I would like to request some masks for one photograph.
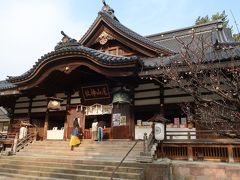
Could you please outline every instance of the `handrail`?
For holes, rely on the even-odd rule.
[[[34,132],[28,134],[27,136],[20,140],[18,138],[18,133],[5,133],[3,138],[0,139],[0,143],[6,145],[11,145],[11,152],[14,154],[22,148],[27,144],[32,141],[36,141],[37,135],[37,131],[35,128]],[[1,134],[2,136],[2,133]]]
[[[23,148],[25,145],[34,140],[35,140],[36,133],[31,133],[29,134],[25,137],[19,141],[17,143],[15,151],[16,152]]]
[[[122,164],[123,162],[129,154],[139,141],[140,140],[137,140],[127,153],[122,159],[121,161],[112,172],[111,178],[109,179],[113,180],[113,177],[115,173]]]

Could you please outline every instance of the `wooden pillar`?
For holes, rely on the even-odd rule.
[[[131,110],[130,108],[130,137],[133,141],[135,138],[135,122],[134,119],[135,121],[134,112],[134,108],[133,110],[134,106],[130,106]]]
[[[68,128],[69,130],[68,116],[67,115],[71,109],[70,110],[71,97],[71,93],[67,93],[67,97],[66,108],[66,114],[64,124],[64,139],[65,141],[68,137]]]
[[[46,140],[47,138],[47,134],[49,119],[49,110],[47,109],[45,116],[44,128],[44,132],[43,139]]]
[[[132,137],[130,129],[131,129],[131,121],[132,121],[131,117],[131,113],[130,108],[131,110],[131,105],[128,103],[115,103],[114,105],[113,103],[113,108],[112,112],[113,116],[115,114],[119,114],[126,117],[126,125],[116,126],[115,127],[112,123],[112,135],[113,139],[131,139]]]
[[[162,115],[164,118],[164,86],[161,82],[159,85],[160,95],[160,111],[159,109],[160,115]]]
[[[67,140],[68,128],[68,119],[67,115],[68,111],[66,109],[66,113],[64,123],[64,135],[63,139],[66,140]]]
[[[133,128],[134,121],[133,116],[131,101],[133,93],[130,92],[132,92],[130,89],[126,90],[126,86],[123,86],[121,89],[113,94],[113,102],[112,117],[112,121],[114,117],[115,118],[126,118],[126,123],[127,124],[123,123],[119,125],[117,123],[115,124],[112,123],[112,135],[113,139],[131,139],[134,137],[133,134],[134,131]],[[120,120],[118,119],[119,121],[120,124]],[[120,115],[120,117],[117,116]]]
[[[12,150],[15,155],[16,152],[18,139],[18,133],[16,133],[15,136],[12,149]]]
[[[28,113],[29,119],[29,123],[32,124],[31,113],[32,105],[33,97],[29,97],[30,101],[29,102]]]
[[[187,146],[187,151],[188,161],[193,161],[193,157],[192,146],[190,145]]]
[[[15,110],[15,107],[17,98],[15,97],[13,101],[10,106],[11,111],[10,114],[11,112],[10,119],[10,125],[8,131],[9,132],[14,133],[13,130],[14,130],[13,126],[15,117],[15,112],[14,114]]]
[[[86,118],[84,111],[80,111],[80,116],[79,114],[80,122],[80,129],[81,127],[83,134],[85,131],[85,116]]]
[[[234,162],[233,153],[233,146],[232,145],[228,145],[227,147],[228,151],[228,162],[233,163]]]

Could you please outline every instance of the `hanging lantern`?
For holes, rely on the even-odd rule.
[[[63,99],[53,97],[49,97],[48,100],[48,102],[47,109],[54,110],[61,110],[61,101],[62,103]]]
[[[118,91],[120,92],[115,92],[117,93],[113,94],[113,99],[112,103],[114,104],[115,103],[129,103],[130,105],[131,101],[130,97],[129,92],[123,91]]]

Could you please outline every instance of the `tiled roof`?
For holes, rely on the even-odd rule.
[[[65,46],[57,47],[56,50],[46,54],[39,59],[32,68],[23,74],[19,76],[9,76],[7,80],[7,81],[12,82],[20,81],[28,78],[40,64],[47,62],[50,58],[53,58],[60,55],[61,56],[70,54],[71,55],[76,55],[83,54],[91,57],[96,61],[101,64],[111,66],[119,66],[123,65],[132,64],[138,62],[139,58],[136,56],[127,57],[121,56],[112,55],[108,54],[89,48],[85,47],[81,45],[77,46],[73,45],[75,46],[69,45],[71,46]]]
[[[12,89],[16,87],[17,86],[12,83],[7,81],[0,81],[0,90],[3,90]]]
[[[228,28],[224,28],[223,25],[223,21],[215,21],[213,22],[207,23],[205,24],[192,26],[180,29],[175,30],[147,36],[146,37],[154,41],[159,44],[167,47],[172,50],[176,52],[180,52],[182,47],[182,45],[178,42],[180,41],[186,44],[190,42],[192,40],[192,36],[195,35],[196,39],[201,37],[205,42],[206,43],[214,45],[216,42],[221,43],[233,43],[234,41],[232,37],[231,30]]]
[[[228,60],[232,58],[240,60],[240,47],[231,47],[227,48],[219,50],[215,50],[213,49],[206,54],[205,58],[207,59],[203,60],[207,62],[210,61],[217,61],[222,60],[220,61]],[[143,62],[144,69],[150,69],[158,67],[162,65],[166,65],[179,60],[181,55],[179,54],[177,54],[172,56],[159,58],[148,58],[142,59],[142,64]]]
[[[164,51],[169,53],[170,54],[175,54],[175,51],[172,50],[167,47],[164,46],[157,43],[156,43],[150,39],[140,35],[123,25],[116,19],[107,13],[103,11],[100,11],[98,16],[94,22],[85,34],[80,40],[81,44],[83,42],[86,37],[90,32],[94,26],[99,20],[101,18],[103,18],[105,20],[108,25],[112,26],[127,37],[128,37],[131,39],[133,39],[145,45],[154,49],[159,52],[160,51]]]
[[[6,110],[2,107],[0,107],[0,122],[10,121],[10,117],[9,119],[8,114]]]

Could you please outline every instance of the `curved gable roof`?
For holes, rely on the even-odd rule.
[[[135,44],[142,46],[144,48],[154,52],[154,53],[159,55],[161,54],[166,56],[169,55],[175,54],[175,52],[174,51],[155,42],[143,36],[142,36],[123,25],[119,22],[115,16],[114,17],[103,11],[100,11],[97,17],[86,33],[82,37],[79,42],[85,46],[89,46],[93,45],[89,43],[90,39],[95,35],[96,30],[100,28],[102,22],[106,24],[108,26],[117,34],[126,38],[131,42],[132,46]],[[122,40],[118,39],[116,39],[120,41]]]
[[[8,76],[8,77],[7,81],[11,83],[16,83],[27,80],[33,76],[42,68],[48,64],[52,59],[56,59],[60,57],[64,58],[64,56],[68,56],[69,55],[72,57],[86,57],[91,60],[95,63],[102,67],[115,68],[133,66],[138,62],[139,58],[135,56],[127,57],[112,55],[107,54],[96,50],[79,45],[78,46],[74,45],[75,46],[64,46],[56,50],[46,54],[39,59],[32,68],[23,74],[19,76]]]

